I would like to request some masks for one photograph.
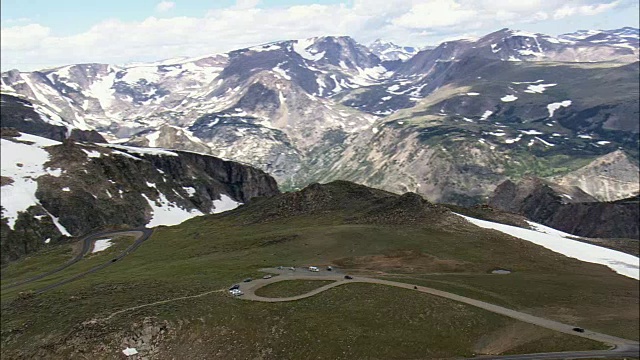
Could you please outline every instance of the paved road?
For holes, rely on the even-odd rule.
[[[105,231],[91,234],[86,236],[82,239],[83,247],[80,253],[70,261],[54,269],[40,275],[8,285],[1,290],[4,290],[35,281],[59,272],[78,262],[87,254],[91,251],[96,240],[109,237],[126,236],[136,236],[136,241],[116,257],[105,263],[96,266],[84,272],[34,291],[34,293],[39,294],[73,281],[111,265],[137,249],[141,244],[151,236],[154,230],[145,228],[138,229],[122,231]]]
[[[580,359],[613,358],[634,358],[636,359],[640,357],[640,353],[637,347],[633,348],[625,348],[621,347],[613,350],[562,352],[548,353],[539,353],[518,355],[496,356],[480,356],[469,359],[478,360],[536,360],[540,359],[549,360]]]
[[[240,283],[240,289],[244,294],[241,299],[266,302],[273,302],[294,301],[312,296],[334,287],[350,283],[367,283],[387,285],[422,292],[460,302],[531,324],[556,331],[593,340],[612,345],[619,349],[623,349],[637,352],[639,347],[638,342],[587,330],[582,333],[574,331],[575,325],[570,325],[520,312],[500,306],[462,296],[428,287],[386,280],[357,276],[350,280],[345,280],[343,275],[337,275],[328,271],[313,273],[306,271],[291,272],[287,270],[263,269],[263,271],[275,273],[281,275],[268,279],[260,279],[247,283]],[[255,295],[255,291],[263,286],[284,280],[334,280],[335,282],[323,286],[301,295],[283,298],[268,298]]]

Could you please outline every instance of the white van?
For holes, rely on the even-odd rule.
[[[310,266],[309,269],[309,271],[314,272],[319,272],[319,269],[318,268],[314,266]]]

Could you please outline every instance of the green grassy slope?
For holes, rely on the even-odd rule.
[[[638,282],[618,275],[603,266],[575,261],[534,245],[453,221],[458,217],[429,208],[424,215],[400,226],[390,221],[400,216],[383,196],[364,199],[350,208],[337,197],[364,196],[361,190],[335,185],[319,192],[287,194],[249,204],[228,213],[195,218],[177,226],[161,228],[133,254],[99,272],[35,297],[18,296],[21,291],[36,289],[56,280],[46,278],[23,287],[2,291],[2,358],[40,352],[67,357],[78,349],[110,359],[126,341],[143,339],[164,355],[179,356],[179,351],[188,349],[198,357],[239,358],[255,357],[272,358],[298,358],[308,353],[317,358],[397,358],[469,356],[480,351],[493,352],[499,339],[509,339],[514,330],[527,325],[481,310],[421,294],[365,284],[346,285],[310,298],[290,303],[268,304],[240,301],[222,293],[165,303],[120,314],[107,321],[87,322],[107,317],[117,310],[224,288],[246,277],[259,277],[258,268],[274,266],[339,265],[354,273],[393,278],[419,277],[405,281],[437,287],[441,284],[453,292],[577,324],[627,338],[638,338]],[[530,343],[512,340],[495,352],[549,351],[597,348],[601,345],[575,337],[558,334],[534,327]],[[319,207],[296,214],[295,208],[304,208],[302,199],[323,196],[328,200]],[[146,336],[137,329],[147,323],[162,324],[165,333]],[[494,267],[514,270],[512,275],[489,275]],[[3,276],[3,283],[18,275],[9,266]],[[381,217],[372,216],[371,211],[383,208],[388,213]],[[288,195],[301,201],[284,200]]]

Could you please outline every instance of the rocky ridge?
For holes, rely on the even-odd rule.
[[[3,129],[2,144],[2,262],[13,259],[49,244],[53,244],[69,236],[78,236],[101,228],[173,225],[199,215],[230,210],[254,197],[279,194],[275,180],[263,172],[248,166],[197,153],[139,148],[106,144],[77,143],[71,139],[59,142]]]
[[[579,236],[594,238],[615,238],[640,239],[640,205],[638,197],[610,202],[602,202],[590,196],[577,187],[562,186],[537,178],[527,178],[516,184],[508,180],[499,185],[494,192],[488,203],[491,207],[504,211],[520,214],[533,221]]]

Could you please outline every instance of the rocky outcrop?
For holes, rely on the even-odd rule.
[[[495,190],[489,201],[489,206],[510,212],[519,212],[525,200],[533,197],[550,196],[555,200],[557,197],[561,203],[575,203],[595,202],[599,201],[577,187],[563,186],[535,177],[527,177],[517,183],[507,180],[500,184]]]
[[[82,130],[75,128],[70,128],[63,126],[64,122],[60,121],[58,126],[51,123],[56,121],[50,118],[46,114],[38,113],[31,102],[25,99],[13,95],[1,94],[0,101],[2,105],[0,108],[0,126],[4,128],[13,128],[22,132],[40,136],[51,139],[61,141],[68,138],[78,141],[96,142],[103,143],[107,141],[96,130]]]
[[[16,167],[15,174],[3,168],[2,262],[18,258],[47,244],[62,241],[65,236],[77,236],[102,228],[168,225],[177,224],[192,217],[231,209],[256,197],[268,197],[280,193],[275,180],[263,172],[248,166],[196,153],[81,143],[70,140],[59,143],[40,145],[32,143],[37,137],[2,136],[3,151],[15,151],[16,145],[25,151],[31,146],[38,146],[47,162],[31,164],[28,155]],[[48,170],[23,178],[20,172],[23,168]],[[12,198],[5,199],[5,192],[19,194]],[[25,203],[21,209],[15,203]],[[8,136],[12,132],[2,132]]]
[[[637,164],[637,162],[631,161],[624,151],[617,150],[606,155],[600,157],[583,167],[560,177],[553,178],[552,181],[562,185],[579,187],[597,199],[603,201],[612,201],[627,198],[640,193],[640,169]]]
[[[237,215],[249,223],[266,222],[283,218],[331,213],[336,220],[346,223],[393,224],[399,225],[412,223],[416,223],[445,226],[453,224],[461,224],[463,221],[446,207],[431,203],[417,194],[408,192],[402,195],[395,194],[346,181],[335,181],[325,184],[314,183],[299,191],[281,194],[281,195],[253,202],[243,209]]]
[[[575,235],[596,238],[624,238],[639,239],[640,205],[637,197],[613,202],[600,202],[575,187],[565,187],[539,179],[527,179],[517,184],[510,181],[505,181],[497,187],[489,201],[489,206],[505,211],[521,214],[531,220]]]

